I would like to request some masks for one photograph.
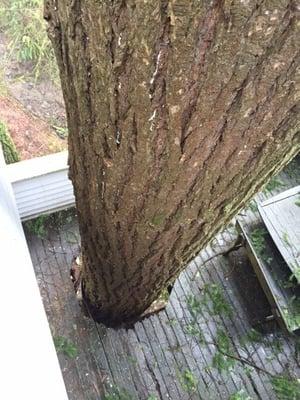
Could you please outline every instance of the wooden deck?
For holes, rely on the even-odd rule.
[[[265,202],[259,207],[259,211],[277,247],[289,268],[294,275],[295,279],[300,283],[300,186],[297,186],[280,194]]]
[[[300,377],[299,338],[284,336],[278,327],[272,324],[260,335],[252,331],[254,324],[259,331],[261,319],[270,314],[270,307],[243,250],[233,253],[228,257],[218,256],[205,263],[207,259],[230,246],[236,237],[236,232],[233,224],[218,236],[207,249],[201,252],[182,274],[176,283],[166,310],[139,323],[131,331],[107,329],[83,315],[75,298],[69,272],[72,258],[78,254],[79,237],[76,219],[71,213],[61,223],[55,222],[53,227],[48,227],[45,237],[41,238],[27,230],[27,238],[38,282],[53,336],[66,338],[76,346],[77,355],[73,358],[60,351],[59,360],[70,400],[130,399],[143,400],[166,399],[179,400],[198,399],[209,400],[230,399],[230,396],[242,390],[252,399],[272,400],[276,398],[271,382],[271,374],[289,373],[295,377]],[[281,176],[284,186],[279,191],[300,183],[300,177],[290,176],[286,173]],[[253,219],[260,218],[252,206],[240,217]],[[268,372],[260,371],[251,364]],[[248,360],[242,362],[235,359]]]

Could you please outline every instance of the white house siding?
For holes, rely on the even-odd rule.
[[[62,152],[51,155],[18,162],[7,166],[7,176],[12,185],[19,213],[22,220],[30,219],[46,213],[50,213],[73,206],[75,202],[72,185],[68,177],[67,152]]]

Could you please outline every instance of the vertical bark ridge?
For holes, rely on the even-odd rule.
[[[222,8],[224,1],[216,0],[206,14],[204,20],[199,22],[197,37],[195,47],[194,63],[191,68],[190,74],[191,76],[191,80],[188,85],[187,91],[183,95],[183,102],[186,104],[182,112],[181,123],[181,140],[180,145],[182,155],[185,151],[185,143],[187,138],[191,133],[191,129],[189,132],[190,123],[198,101],[200,93],[201,83],[203,82],[203,78],[201,75],[205,74],[204,68],[207,55],[212,44],[218,22],[220,22],[220,18],[222,14]]]

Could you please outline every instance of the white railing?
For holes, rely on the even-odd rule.
[[[54,208],[56,194],[61,193],[67,196],[71,189],[66,177],[66,155],[57,155],[52,158],[53,164],[49,165],[43,160],[17,163],[13,166],[6,166],[0,147],[0,254],[1,276],[0,304],[1,314],[0,346],[1,362],[1,398],[5,399],[56,400],[67,400],[67,395],[39,290],[17,207],[16,199],[25,218],[36,214],[41,210],[46,211],[46,204]],[[52,191],[51,196],[45,196],[53,176]],[[61,174],[61,185],[56,185],[59,181],[57,174]],[[30,192],[34,189],[37,197]],[[68,187],[68,191],[64,191],[64,186]],[[28,202],[32,198],[32,207]],[[30,168],[35,165],[35,167],[30,173]],[[56,169],[60,165],[65,167]],[[62,205],[57,199],[56,203]],[[52,203],[49,198],[54,198]],[[14,187],[13,191],[10,179]]]

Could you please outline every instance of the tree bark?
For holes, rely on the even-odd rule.
[[[114,0],[45,0],[45,17],[49,23],[49,33],[57,57],[68,118],[70,176],[74,186],[82,245],[82,284],[84,297],[95,319],[111,326],[137,320],[167,286],[172,283],[186,265],[265,183],[266,179],[278,171],[299,151],[300,140],[299,133],[299,6],[293,0],[214,0]]]

